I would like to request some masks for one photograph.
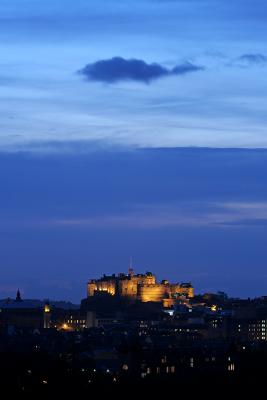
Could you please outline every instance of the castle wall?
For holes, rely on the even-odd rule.
[[[146,285],[139,285],[138,288],[138,299],[143,302],[161,302],[165,296],[169,294],[169,287],[161,284],[152,284],[154,285],[148,284],[144,284]]]
[[[194,298],[194,290],[190,283],[176,284],[171,284],[167,281],[162,281],[162,283],[157,285],[155,275],[148,273],[144,275],[141,274],[137,275],[125,275],[121,274],[116,277],[115,275],[108,277],[105,276],[98,280],[90,280],[87,286],[87,293],[88,297],[94,296],[96,291],[104,291],[112,295],[116,295],[133,299],[138,299],[143,302],[159,302],[165,299],[173,299],[178,295],[183,295],[189,298]]]
[[[95,283],[95,282],[90,281],[87,285],[87,297],[91,297],[94,296],[94,291],[95,291],[97,287]]]
[[[95,293],[93,292],[98,291],[104,291],[112,295],[115,295],[116,291],[116,280],[114,279],[110,280],[99,280],[91,282],[88,283],[87,288],[87,293],[88,297],[94,296]]]
[[[186,284],[186,285],[175,284],[171,284],[170,287],[170,294],[171,296],[175,296],[176,294],[180,295],[184,295],[190,298],[193,298],[194,296],[194,290],[192,286]]]
[[[136,275],[131,278],[137,285],[148,284],[156,284],[156,279],[155,275],[151,274],[152,275]]]
[[[138,286],[136,280],[132,279],[122,279],[124,280],[120,280],[118,285],[119,295],[124,297],[135,298],[137,297],[137,290]]]
[[[112,295],[115,295],[116,291],[116,281],[114,280],[109,280],[105,281],[98,281],[96,284],[97,288],[96,290],[100,291],[104,291]]]
[[[128,276],[124,275],[116,277],[113,279],[107,278],[109,279],[102,278],[98,280],[92,280],[88,282],[87,289],[87,296],[90,297],[95,295],[95,291],[105,291],[112,295],[118,294],[120,296],[124,296],[132,298],[137,298],[138,286],[142,284],[155,284],[156,280],[155,275],[149,273],[145,275],[139,274],[141,275],[134,275]]]

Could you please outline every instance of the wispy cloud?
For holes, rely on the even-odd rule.
[[[60,219],[52,222],[55,225],[69,227],[87,227],[103,229],[108,228],[158,229],[177,227],[214,227],[255,226],[263,226],[267,225],[267,202],[256,202],[244,203],[240,202],[212,203],[192,203],[176,205],[163,205],[139,206],[127,213],[121,214],[107,215],[79,218]]]

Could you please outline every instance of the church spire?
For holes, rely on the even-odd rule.
[[[18,288],[16,296],[16,300],[15,301],[17,302],[21,302],[22,300],[20,291]]]

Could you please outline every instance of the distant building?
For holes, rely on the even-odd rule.
[[[80,315],[79,307],[67,302],[52,302],[52,305],[47,301],[22,299],[19,290],[18,291],[15,300],[10,299],[0,300],[0,329],[6,329],[10,328],[19,329],[39,329],[37,330],[53,328],[62,329],[74,330],[78,330],[85,327],[86,321],[86,314]]]
[[[46,305],[41,306],[32,301],[28,300],[23,301],[20,297],[20,300],[10,301],[5,304],[1,304],[0,309],[0,327],[5,328],[9,327],[31,329],[35,329],[50,328],[50,319],[51,315],[49,306],[45,304]]]
[[[57,329],[57,330],[72,331],[80,331],[86,328],[87,328],[87,313],[83,312],[78,309],[68,310],[58,309],[54,309],[53,312],[51,320],[51,326]]]
[[[113,326],[118,324],[121,322],[118,318],[106,317],[101,317],[97,316],[94,312],[88,311],[87,313],[86,324],[86,328],[97,328],[109,326]]]
[[[194,297],[194,289],[191,283],[172,284],[165,280],[157,284],[155,275],[150,272],[146,272],[145,274],[134,274],[132,267],[127,274],[123,274],[107,276],[105,275],[99,279],[93,279],[88,282],[87,287],[87,298],[92,297],[101,292],[105,292],[111,295],[126,298],[130,300],[138,300],[142,302],[163,302],[164,306],[168,307],[173,305],[176,299],[181,297],[190,298]]]

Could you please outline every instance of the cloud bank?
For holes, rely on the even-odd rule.
[[[170,76],[183,75],[192,72],[203,70],[204,68],[188,62],[178,65],[171,69],[169,69],[157,63],[149,64],[142,60],[134,59],[125,59],[121,57],[115,57],[111,59],[102,60],[89,64],[79,71],[79,73],[85,76],[89,81],[98,81],[108,83],[115,83],[121,81],[135,81],[145,83],[149,83],[154,80]]]

